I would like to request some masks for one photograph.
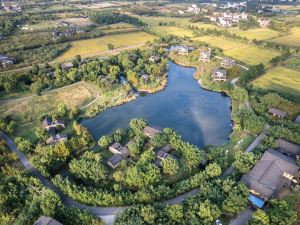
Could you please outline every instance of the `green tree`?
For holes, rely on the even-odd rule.
[[[98,144],[101,148],[107,148],[111,143],[112,145],[113,139],[110,135],[109,135],[104,135],[99,139]]]
[[[242,183],[238,183],[238,185],[234,186],[228,194],[228,195],[223,202],[223,204],[222,206],[224,211],[232,215],[236,214],[240,212],[246,208],[248,201],[249,191],[247,187]]]
[[[233,92],[233,98],[237,100],[241,103],[246,101],[248,98],[248,93],[246,89],[241,87],[238,87],[234,89]]]
[[[144,119],[132,119],[130,122],[130,126],[133,131],[136,134],[134,135],[138,135],[142,133],[143,133],[143,129],[146,127],[147,123]]]
[[[250,225],[270,225],[270,220],[268,215],[267,214],[267,213],[260,209],[257,210],[253,213],[252,218],[249,224]]]
[[[133,85],[136,87],[138,85],[139,79],[138,74],[132,70],[130,70],[127,72],[127,76],[128,82],[129,80],[132,84]]]
[[[184,215],[184,211],[183,206],[179,204],[174,204],[176,205],[171,205],[167,207],[167,214],[170,219],[170,220],[174,221],[179,224],[181,224],[183,221]]]
[[[108,73],[109,78],[113,81],[116,81],[117,79],[118,74],[120,73],[120,69],[119,66],[110,66],[109,69],[109,75]]]
[[[235,160],[233,164],[234,168],[238,170],[241,173],[246,173],[250,172],[251,169],[254,165],[256,160],[254,154],[250,152],[246,152],[238,151],[235,155]]]
[[[109,50],[113,50],[114,48],[113,44],[109,43],[108,44],[108,48]]]
[[[293,206],[289,206],[286,201],[282,200],[271,200],[271,206],[269,210],[270,224],[275,225],[292,225],[296,223],[297,219],[297,212],[291,207]]]
[[[56,216],[62,204],[60,198],[56,193],[49,189],[45,189],[44,188],[43,193],[40,197],[41,197],[41,202],[40,207],[42,211],[42,214],[46,216],[52,217]]]
[[[215,163],[210,163],[210,164],[206,166],[205,171],[206,176],[209,178],[217,177],[220,176],[222,171],[219,165]]]
[[[132,142],[128,145],[128,149],[130,153],[130,154],[132,157],[136,157],[140,154],[141,150],[142,145],[141,147],[137,142],[134,141]]]
[[[202,219],[203,224],[207,225],[211,225],[213,221],[217,219],[221,214],[221,213],[220,209],[216,205],[212,203],[208,200],[204,200],[206,201],[200,203],[199,206],[198,216]]]
[[[75,175],[76,178],[81,180],[85,182],[86,184],[101,185],[101,182],[105,180],[107,177],[107,172],[105,168],[101,163],[101,158],[100,154],[96,154],[92,152],[88,151],[86,151],[79,160],[74,159],[70,162],[69,166],[70,168],[70,172]]]
[[[178,172],[179,168],[179,164],[178,164],[177,160],[170,156],[168,157],[163,160],[162,159],[162,164],[163,172],[172,176],[173,175],[174,175]]]
[[[30,87],[30,90],[37,95],[41,95],[41,93],[43,89],[43,85],[41,81],[37,81],[33,83],[32,83]]]
[[[148,205],[149,206],[143,206],[141,209],[141,216],[143,217],[144,221],[145,221],[150,224],[154,224],[155,222],[156,214],[155,210],[152,206]]]
[[[19,137],[15,139],[15,141],[17,144],[18,149],[25,153],[28,153],[32,151],[33,149],[33,145],[30,140],[28,140],[24,138]]]

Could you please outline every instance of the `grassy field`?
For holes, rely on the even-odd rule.
[[[286,44],[291,46],[300,47],[300,28],[296,28],[296,27],[291,29],[291,33],[285,36],[276,38],[271,40],[273,42],[282,44]]]
[[[191,23],[187,20],[189,19],[182,18],[166,17],[159,17],[141,16],[135,16],[138,18],[143,22],[149,25],[150,26],[158,26],[160,22],[167,23],[167,25],[174,22],[176,26],[183,26],[188,25]]]
[[[257,40],[264,40],[273,38],[278,37],[280,33],[277,31],[272,30],[267,28],[261,28],[245,30],[241,30],[237,28],[233,28],[229,29],[230,33],[234,33],[239,36],[245,37],[250,40],[256,39]]]
[[[237,48],[241,48],[245,46],[245,44],[231,40],[223,38],[211,36],[200,36],[202,37],[197,37],[192,39],[192,40],[204,42],[215,47],[217,47],[222,49],[225,50],[223,51]]]
[[[263,63],[267,65],[268,65],[269,60],[278,55],[279,55],[279,53],[275,51],[264,49],[257,47],[249,45],[244,44],[240,42],[235,41],[224,38],[207,36],[203,36],[201,37],[193,38],[193,40],[197,41],[201,41],[206,43],[212,46],[217,47],[223,49],[225,55],[235,58],[236,60],[244,62],[248,64],[258,64],[262,62]]]
[[[162,35],[171,34],[176,35],[181,37],[185,37],[185,36],[189,37],[193,37],[193,33],[192,31],[181,27],[167,26],[156,26],[151,28],[150,31],[153,32],[158,35]]]
[[[28,25],[29,30],[33,30],[34,31],[39,30],[52,29],[58,26],[58,25],[57,21],[44,21],[39,23]]]
[[[156,37],[144,32],[135,32],[133,33],[129,33],[113,35],[107,35],[100,38],[91,39],[87,40],[75,41],[71,43],[72,47],[59,57],[55,60],[60,61],[64,61],[73,59],[77,55],[81,55],[82,57],[86,57],[90,56],[99,55],[104,51],[108,50],[108,44],[111,43],[115,48],[121,48],[129,46],[139,45],[144,43],[148,41],[153,41]]]
[[[79,18],[71,18],[63,19],[62,22],[65,22],[70,23],[74,25],[81,26],[79,27],[84,27],[88,26],[93,25],[93,24],[89,18],[77,17]]]
[[[281,53],[272,50],[264,49],[258,47],[252,46],[246,46],[240,48],[232,49],[224,51],[225,54],[238,60],[246,63],[252,65],[262,63],[268,66],[269,64],[269,60],[270,60],[276,56],[277,56]]]
[[[80,107],[85,105],[94,99],[96,95],[95,89],[88,85],[85,85],[81,82],[71,86],[61,89],[49,92],[41,96],[36,96],[31,98],[9,102],[1,103],[0,106],[0,114],[4,116],[10,116],[19,124],[35,121],[39,116],[45,113],[55,110],[59,103],[63,103],[70,107]]]
[[[221,30],[225,29],[213,24],[208,24],[202,23],[198,22],[200,23],[192,23],[189,25],[197,26],[198,28],[209,29],[215,29]]]
[[[129,28],[135,28],[136,26],[131,24],[120,22],[121,23],[117,23],[103,26],[99,27],[102,30],[110,29],[114,29]]]
[[[269,89],[274,90],[280,93],[287,93],[293,96],[300,98],[300,72],[283,67],[278,67],[271,70],[270,70],[264,75],[253,81],[253,86],[258,88]]]

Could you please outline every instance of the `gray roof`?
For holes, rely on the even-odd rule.
[[[172,148],[170,144],[167,145],[160,149],[161,150],[167,153],[171,151]]]
[[[144,133],[149,136],[153,137],[155,135],[162,133],[162,128],[158,127],[154,127],[146,126],[144,129]]]
[[[295,123],[300,124],[300,115],[298,115],[294,122]]]
[[[63,225],[63,224],[52,218],[44,216],[42,216],[33,224],[36,225]]]
[[[119,151],[124,147],[119,143],[119,142],[116,142],[112,144],[108,147],[111,148],[115,149]]]
[[[276,116],[285,117],[287,116],[287,112],[285,112],[275,108],[269,108],[268,113],[276,115]]]
[[[160,57],[156,56],[152,56],[148,59],[151,61],[155,62],[159,62],[160,61]]]
[[[214,69],[213,70],[213,74],[220,73],[224,75],[227,75],[227,71],[225,69],[221,68],[216,68]]]
[[[235,60],[228,57],[225,57],[223,60],[224,62],[229,63],[235,63]]]
[[[280,151],[286,154],[296,156],[300,155],[300,145],[295,144],[291,142],[289,142],[283,139],[278,139],[277,142],[278,147]]]
[[[114,167],[118,165],[123,159],[124,161],[124,158],[119,154],[114,154],[114,155],[110,157],[107,161],[107,163],[113,166]]]
[[[65,62],[67,63],[62,63],[61,66],[62,69],[68,69],[74,67],[73,63],[71,62]]]
[[[125,158],[130,156],[130,153],[127,147],[122,147],[119,151],[120,154],[124,157],[125,157]]]
[[[296,163],[294,159],[284,155],[281,153],[272,149],[268,149],[257,163],[252,169],[249,174],[243,175],[242,180],[248,187],[251,190],[255,191],[255,193],[259,193],[261,197],[267,200],[273,196],[275,191],[280,187],[284,180],[284,173],[290,174],[294,177],[298,177],[298,170],[299,168]]]

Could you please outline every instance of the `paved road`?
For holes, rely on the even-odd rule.
[[[231,84],[235,87],[233,88],[237,88],[236,82],[238,81],[239,77],[235,78],[231,81]]]
[[[253,210],[249,208],[247,208],[247,209],[241,212],[238,216],[238,217],[230,221],[229,225],[243,225],[247,224],[247,223],[252,217]]]

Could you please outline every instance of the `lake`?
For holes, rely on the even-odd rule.
[[[90,119],[84,119],[82,122],[89,130],[96,141],[103,135],[112,133],[118,128],[128,128],[131,118],[143,118],[147,120],[150,125],[173,128],[181,135],[183,139],[200,147],[211,145],[219,146],[224,144],[228,141],[231,130],[231,101],[229,97],[221,93],[211,91],[201,88],[200,84],[192,77],[195,72],[195,68],[186,67],[180,66],[170,61],[168,75],[168,86],[162,91],[157,93],[144,96],[140,96],[134,101],[108,109],[99,114],[95,117]]]

